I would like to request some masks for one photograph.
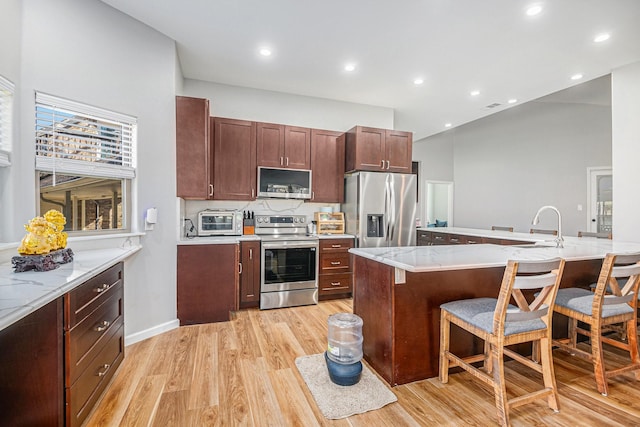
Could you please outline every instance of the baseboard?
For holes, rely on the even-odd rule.
[[[173,320],[136,333],[129,335],[125,336],[125,347],[138,342],[157,335],[174,329],[179,327],[179,319]]]

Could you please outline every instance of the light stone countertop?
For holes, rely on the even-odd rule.
[[[608,253],[617,253],[640,252],[640,243],[618,242],[614,240],[589,238],[565,237],[564,248],[556,248],[554,242],[548,241],[551,236],[543,235],[545,239],[540,239],[540,235],[492,231],[474,230],[474,234],[469,233],[472,229],[449,228],[448,232],[482,237],[501,237],[495,233],[507,233],[514,240],[526,240],[516,235],[527,236],[532,243],[530,247],[487,244],[418,246],[409,247],[373,248],[351,248],[349,252],[408,272],[423,272],[483,268],[506,266],[508,260],[537,260],[557,257],[561,257],[568,261],[602,259]],[[446,230],[442,228],[436,231]]]
[[[31,272],[14,273],[11,263],[0,263],[0,330],[5,328],[58,298],[87,280],[132,255],[143,247],[139,243],[120,247],[89,250],[82,250],[74,251],[74,260],[68,264],[63,264],[57,269],[45,272]]]

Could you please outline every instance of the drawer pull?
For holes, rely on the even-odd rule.
[[[340,248],[343,246],[340,244],[332,244],[331,247],[334,248]]]
[[[102,377],[106,375],[109,370],[111,366],[110,364],[105,364],[101,366],[100,369],[97,373],[98,378],[99,377]]]
[[[97,293],[101,293],[109,289],[110,286],[107,284],[101,284],[103,285],[93,290]]]
[[[477,241],[473,240],[468,240],[468,244],[477,244]]]
[[[341,282],[331,282],[331,285],[334,286],[340,286],[341,284]]]
[[[331,265],[341,265],[341,262],[339,261],[331,261]]]
[[[93,329],[98,332],[102,332],[106,330],[110,325],[110,322],[105,320],[101,322]]]

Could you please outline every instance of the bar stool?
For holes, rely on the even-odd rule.
[[[530,228],[530,234],[547,234],[556,236],[558,235],[558,231],[554,229],[536,229],[532,228],[531,230]]]
[[[577,236],[578,237],[592,237],[608,239],[612,239],[612,233],[610,232],[596,232],[578,231]]]
[[[548,406],[555,411],[559,410],[558,395],[553,366],[551,340],[551,319],[555,298],[564,268],[565,261],[559,258],[539,261],[508,261],[503,277],[498,298],[479,298],[450,302],[441,305],[440,348],[440,382],[448,383],[448,373],[450,366],[458,366],[469,372],[476,378],[493,387],[500,425],[509,426],[509,409],[542,398],[547,398]],[[544,388],[512,399],[507,400],[503,361],[504,354],[543,375]],[[485,353],[462,358],[450,352],[450,326],[451,322],[485,341]],[[531,342],[535,344],[533,354],[540,353],[540,357],[527,358],[506,348],[507,345]],[[531,303],[527,302],[523,290],[530,292],[539,291]],[[472,363],[484,361],[483,367],[475,367]],[[512,297],[517,306],[510,304]]]
[[[492,230],[504,231],[513,232],[514,228],[510,226],[492,226],[491,229]]]
[[[569,338],[554,340],[553,345],[592,362],[597,389],[605,397],[608,393],[608,378],[634,371],[636,379],[640,379],[640,357],[638,352],[637,325],[638,290],[640,282],[640,253],[633,254],[607,254],[602,265],[595,291],[579,288],[565,288],[558,291],[554,311],[569,318]],[[607,371],[605,367],[602,344],[608,344],[628,352],[630,357],[630,364]],[[590,337],[590,352],[577,348],[577,334]],[[603,336],[604,331],[626,331],[626,340],[619,340],[612,338],[616,335]],[[578,321],[583,322],[588,326],[588,330],[578,326]],[[622,278],[628,278],[621,288]],[[623,328],[615,328],[616,324],[622,324]]]

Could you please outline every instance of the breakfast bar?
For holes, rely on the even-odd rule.
[[[556,248],[554,244],[532,237],[529,244],[513,245],[484,244],[350,249],[354,257],[354,294],[353,311],[363,319],[363,351],[365,360],[392,386],[438,376],[440,320],[440,305],[451,301],[481,297],[497,297],[507,260],[534,260],[561,257],[567,261],[560,287],[586,287],[597,280],[602,260],[607,253],[640,252],[640,244],[620,242],[605,239],[565,237],[564,248]],[[451,328],[451,350],[457,354],[468,355],[481,353],[483,343],[461,330]],[[554,335],[567,333],[562,319],[554,320]],[[492,232],[475,230],[476,236],[488,235]]]

